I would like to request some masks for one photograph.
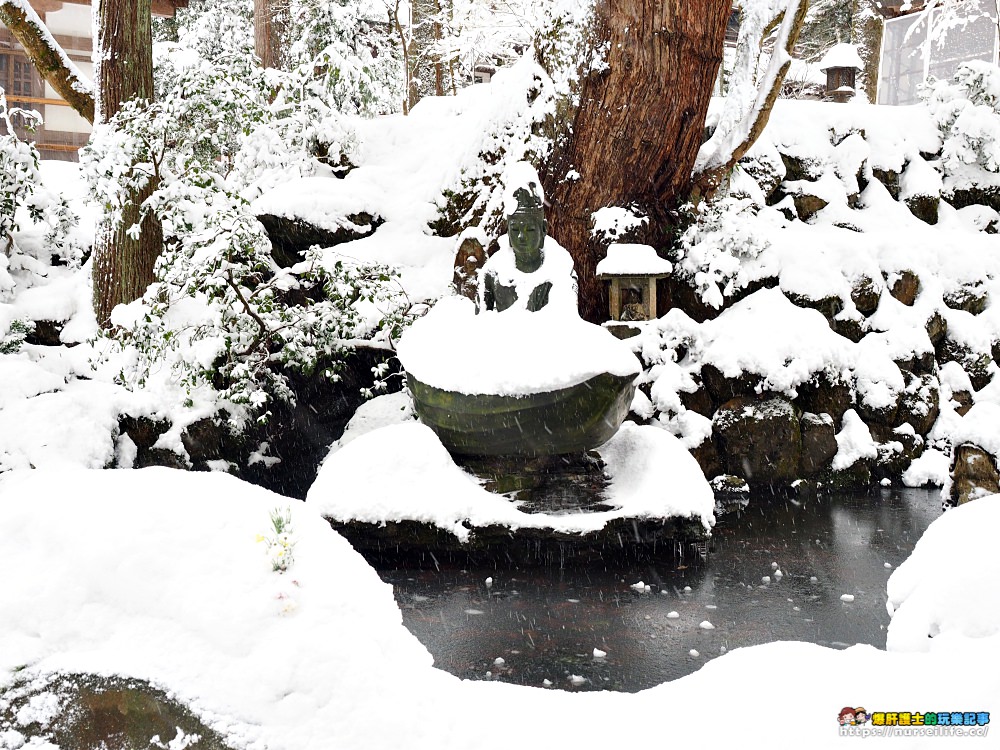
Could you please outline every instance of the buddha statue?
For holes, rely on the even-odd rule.
[[[533,313],[553,303],[566,310],[576,310],[576,280],[571,256],[551,238],[546,237],[547,228],[540,185],[534,170],[529,167],[534,178],[507,191],[513,199],[505,202],[516,206],[507,217],[507,235],[500,239],[500,249],[484,264],[480,278],[479,309],[501,312],[510,309],[525,309]]]

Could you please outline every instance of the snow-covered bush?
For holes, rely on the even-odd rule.
[[[264,71],[249,56],[238,51],[210,62],[193,50],[169,44],[159,50],[158,101],[126,103],[110,123],[98,127],[81,161],[94,193],[104,198],[106,211],[120,215],[131,192],[153,186],[142,211],[153,213],[164,226],[165,247],[155,267],[155,280],[141,300],[112,314],[118,344],[132,347],[137,357],[120,375],[124,383],[142,386],[151,372],[167,366],[188,391],[208,385],[225,401],[259,415],[273,398],[294,400],[287,376],[292,371],[336,377],[349,341],[398,334],[407,304],[390,268],[330,256],[325,262],[314,250],[292,268],[279,268],[272,257],[270,243],[243,193],[255,194],[261,178],[260,147],[292,129],[301,137],[281,142],[268,153],[274,171],[299,163],[303,170],[321,167],[304,142],[309,114],[326,107],[321,101],[302,108],[286,97],[272,104]]]
[[[302,80],[305,93],[321,98],[340,112],[371,116],[398,110],[402,102],[402,71],[399,53],[385,26],[385,5],[375,2],[351,2],[347,0],[291,0],[289,11],[290,28],[285,38],[294,40],[287,53],[287,69],[309,72]]]
[[[952,79],[932,82],[925,93],[936,124],[943,138],[941,161],[947,175],[959,175],[971,165],[992,173],[1000,173],[1000,68],[984,61],[970,61],[960,65]]]
[[[752,200],[727,196],[705,207],[680,237],[678,261],[675,265],[675,274],[694,288],[704,303],[716,309],[722,308],[725,300],[748,283],[746,261],[756,258],[768,245],[767,240],[760,236],[752,221],[759,208]]]
[[[68,233],[77,221],[64,200],[42,186],[39,170],[39,154],[33,142],[23,140],[17,135],[15,124],[22,124],[30,130],[41,124],[41,118],[36,112],[8,107],[6,97],[0,89],[0,123],[7,132],[0,136],[0,247],[9,254],[17,252],[12,233],[24,228],[19,224],[17,213],[23,210],[31,223],[42,223],[50,227],[45,239],[48,252],[66,263],[77,263],[83,251],[69,240]],[[0,298],[11,289],[0,279]],[[0,274],[6,276],[6,269],[0,269]]]

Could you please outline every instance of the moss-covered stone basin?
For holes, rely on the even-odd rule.
[[[512,395],[470,394],[444,390],[424,383],[408,373],[407,379],[418,417],[434,431],[452,454],[489,456],[508,455],[531,456],[552,455],[585,451],[603,444],[614,435],[625,418],[635,392],[634,375],[625,376],[602,373],[581,383],[557,390],[530,394]]]

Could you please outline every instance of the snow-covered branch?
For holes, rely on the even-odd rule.
[[[0,20],[11,32],[24,49],[39,73],[73,109],[90,122],[94,121],[95,106],[92,86],[56,41],[38,15],[26,0],[0,0]]]
[[[733,74],[733,84],[714,134],[700,149],[695,167],[693,180],[695,197],[708,198],[713,195],[728,173],[747,152],[764,129],[791,62],[791,54],[805,19],[809,0],[764,0],[744,5],[742,23],[738,40],[736,69]],[[779,17],[781,21],[767,70],[759,82],[755,84],[757,61],[763,41]]]

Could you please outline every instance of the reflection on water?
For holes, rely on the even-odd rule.
[[[780,498],[754,499],[744,511],[724,517],[716,528],[708,560],[583,569],[493,567],[474,570],[382,570],[379,575],[393,585],[406,625],[433,654],[438,667],[461,677],[541,685],[545,679],[558,688],[637,691],[689,673],[729,649],[779,640],[802,640],[839,648],[861,642],[884,648],[887,623],[885,583],[893,568],[906,559],[920,535],[941,512],[938,491],[902,489],[865,496],[827,496],[803,502]],[[641,594],[629,586],[641,580],[652,590]],[[855,596],[853,603],[841,602],[842,593]],[[606,652],[606,657],[594,658],[594,648]]]

